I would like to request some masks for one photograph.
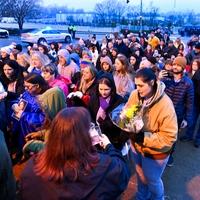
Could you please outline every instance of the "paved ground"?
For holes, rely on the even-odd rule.
[[[200,162],[200,148],[196,148],[194,147],[192,142],[182,142],[178,141],[174,155],[174,166],[172,167],[168,167],[166,168],[163,176],[163,180],[165,188],[165,190],[166,200],[200,200],[200,166],[199,168]],[[122,198],[122,200],[133,200],[136,190],[137,187],[136,178],[135,174],[133,174],[129,183],[129,185]],[[180,133],[179,136],[182,134],[184,133]]]
[[[193,147],[192,143],[186,143],[178,142],[176,150],[174,155],[175,161],[174,166],[169,168],[168,166],[166,169],[163,178],[165,189],[166,200],[200,200],[200,169],[199,165],[200,161],[200,149]],[[133,200],[136,190],[137,187],[136,178],[135,174],[133,174],[129,183],[129,185],[122,198],[122,200]]]

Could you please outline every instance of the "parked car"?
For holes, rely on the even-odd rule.
[[[9,36],[9,32],[8,31],[4,29],[0,29],[0,37],[8,38]]]
[[[72,38],[70,34],[62,31],[49,28],[45,28],[47,29],[36,30],[26,33],[22,33],[21,36],[21,41],[24,42],[29,43],[33,43],[42,44],[51,42],[55,41],[56,42],[62,42],[71,43],[72,39]]]

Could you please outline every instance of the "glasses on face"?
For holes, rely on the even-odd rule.
[[[31,90],[36,86],[39,84],[35,84],[27,85],[25,84],[24,86],[26,90]]]
[[[42,72],[45,73],[51,73],[53,72],[49,69],[42,69]]]

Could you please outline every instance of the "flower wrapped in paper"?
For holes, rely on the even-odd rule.
[[[130,107],[125,107],[124,104],[121,104],[115,109],[113,111],[110,115],[110,117],[113,123],[117,126],[123,130],[127,132],[135,133],[139,133],[143,127],[144,125],[142,118],[142,106],[138,104],[139,105],[133,105]]]

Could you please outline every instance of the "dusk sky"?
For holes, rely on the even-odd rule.
[[[153,2],[153,6],[158,7],[160,12],[174,11],[172,10],[179,11],[189,11],[193,10],[195,12],[200,12],[200,9],[199,0],[191,0],[187,1],[179,0],[143,0],[144,10],[145,12],[145,8],[149,6],[150,2]],[[73,8],[77,9],[81,8],[85,10],[86,11],[92,11],[96,3],[101,2],[101,0],[55,0],[43,0],[45,6],[46,5],[55,5],[55,1],[56,3],[56,5],[67,5],[68,8]],[[139,5],[140,1],[141,0],[130,0],[129,6],[130,5]],[[120,0],[125,2],[127,1],[125,0]]]

